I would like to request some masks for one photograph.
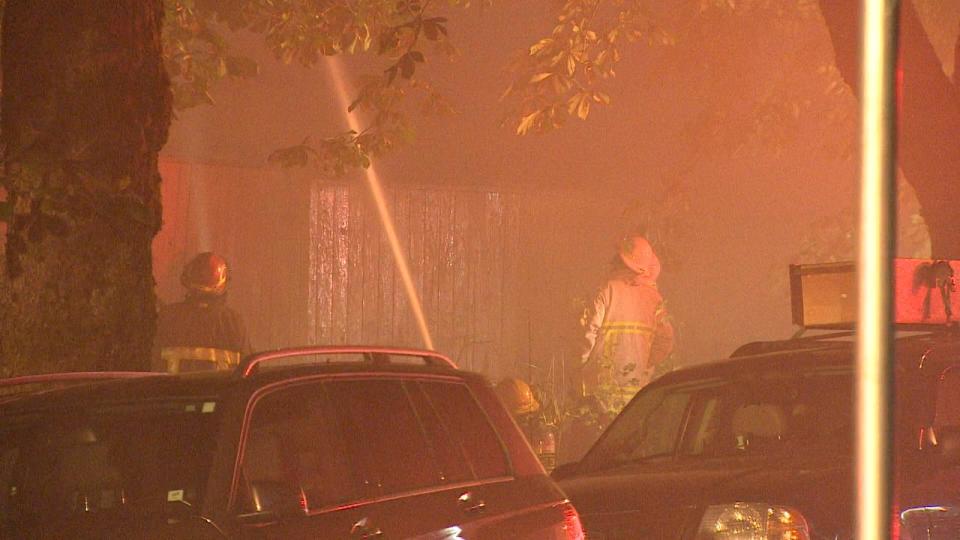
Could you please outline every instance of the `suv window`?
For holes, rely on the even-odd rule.
[[[306,509],[314,509],[358,499],[362,496],[361,480],[354,475],[355,467],[348,461],[349,454],[336,413],[321,383],[301,385],[273,392],[258,401],[253,411],[244,452],[243,470],[248,489],[254,487],[259,491],[287,487],[280,492],[299,494]],[[252,497],[248,497],[249,510],[270,510],[270,504],[279,502],[265,497],[254,502]]]
[[[6,418],[0,434],[0,537],[5,531],[97,513],[126,512],[160,514],[171,511],[176,503],[196,504],[201,500],[212,460],[220,415],[215,401],[162,400],[145,403],[118,403],[98,404],[67,411],[53,411],[16,418]]]
[[[272,392],[259,400],[253,410],[245,448],[242,468],[248,489],[247,509],[253,511],[270,509],[262,492],[297,494],[308,509],[351,502],[362,498],[408,491],[451,483],[509,475],[509,464],[500,440],[467,386],[462,383],[401,381],[397,380],[340,380],[298,385]]]
[[[848,368],[787,373],[771,372],[725,380],[718,379],[651,388],[642,392],[624,411],[584,460],[587,468],[604,468],[662,456],[683,456],[694,458],[757,456],[789,451],[793,448],[806,448],[831,453],[844,450],[851,444],[852,422],[852,375]]]
[[[602,447],[597,450],[603,454],[603,460],[607,462],[629,462],[667,455],[672,455],[690,402],[695,390],[688,387],[651,389],[624,410],[617,422],[611,426],[609,434],[602,440]]]
[[[407,393],[399,380],[350,380],[325,383],[331,402],[336,404],[343,419],[344,433],[349,453],[358,458],[366,483],[383,495],[432,486],[441,483],[440,472],[424,463],[432,463],[431,451]]]
[[[456,446],[455,454],[464,455],[474,477],[480,479],[510,476],[510,467],[502,443],[483,410],[466,385],[462,384],[424,382],[420,385],[441,422],[451,444]]]
[[[475,478],[469,459],[462,444],[455,440],[444,426],[439,413],[418,383],[410,382],[405,387],[417,413],[418,418],[425,433],[435,462],[439,471],[440,481],[448,483],[467,481]]]

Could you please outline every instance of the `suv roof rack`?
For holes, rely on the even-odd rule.
[[[851,343],[856,335],[855,330],[837,330],[833,331],[823,328],[816,328],[810,329],[802,328],[790,338],[779,340],[769,340],[749,342],[740,346],[728,356],[732,358],[775,352],[800,350],[813,346],[839,346],[842,342]],[[894,337],[896,341],[928,338],[932,336],[955,335],[960,335],[960,329],[955,325],[930,325],[896,324]],[[810,330],[817,330],[819,333],[806,334]]]
[[[237,372],[244,378],[251,376],[260,364],[278,360],[294,358],[300,356],[350,354],[358,355],[361,362],[367,362],[379,364],[389,364],[393,356],[419,358],[427,365],[445,367],[456,369],[456,364],[448,357],[438,352],[418,349],[363,346],[310,346],[302,347],[288,348],[262,352],[244,358],[239,364]]]
[[[104,371],[100,372],[65,372],[30,375],[0,379],[0,403],[18,399],[24,395],[29,394],[31,390],[6,390],[11,388],[36,384],[74,383],[82,383],[121,379],[141,378],[167,375],[165,373],[153,372],[119,371]]]
[[[8,387],[47,383],[70,382],[86,382],[106,380],[158,376],[166,375],[164,373],[154,372],[119,371],[104,371],[102,372],[64,372],[22,376],[4,379],[0,379],[0,387]]]

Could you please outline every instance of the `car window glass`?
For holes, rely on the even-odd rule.
[[[718,400],[716,396],[708,395],[699,397],[691,409],[688,424],[688,435],[684,442],[681,453],[685,455],[700,455],[706,452],[715,440],[717,424],[716,417]]]
[[[250,497],[258,497],[255,502],[248,496],[249,510],[270,510],[270,504],[293,504],[290,500],[282,501],[275,498],[299,496],[301,500],[297,502],[309,510],[359,499],[362,495],[360,480],[355,473],[356,467],[350,458],[336,415],[320,384],[297,385],[299,386],[274,392],[259,400],[254,408],[244,452],[243,470]]]
[[[728,456],[788,452],[793,448],[801,447],[834,451],[848,447],[852,430],[852,382],[849,372],[770,373],[744,378],[714,389],[699,391],[693,400],[681,448],[681,454],[691,456]]]
[[[611,463],[624,463],[662,455],[672,454],[677,441],[691,393],[687,391],[666,392],[656,391],[647,394],[633,406],[627,408],[615,425],[611,427],[611,433],[605,438],[601,452],[604,456],[604,461]]]
[[[90,515],[164,514],[177,511],[180,504],[194,505],[201,501],[215,450],[219,419],[216,401],[156,400],[148,403],[111,403],[82,406],[66,411],[54,411],[7,419],[0,429],[0,486],[4,493],[0,501],[0,538],[9,529],[25,529],[38,524]]]
[[[934,425],[938,427],[947,426],[960,426],[960,369],[952,368],[945,371],[941,376],[937,389],[936,410],[935,414]]]
[[[445,429],[454,443],[460,446],[461,450],[466,456],[476,478],[490,478],[510,475],[510,468],[500,440],[487,418],[483,410],[470,392],[468,386],[461,384],[439,383],[428,382],[421,385],[430,402],[439,415]]]
[[[463,447],[447,431],[442,422],[438,413],[417,382],[411,382],[404,385],[407,391],[428,441],[432,455],[435,460],[441,476],[441,481],[448,483],[470,480],[475,478],[468,458]]]
[[[804,373],[772,371],[725,381],[651,388],[642,392],[624,411],[586,458],[586,467],[607,467],[674,453],[675,443],[681,442],[676,454],[691,457],[751,456],[790,451],[800,447],[831,453],[847,449],[851,443],[852,379],[849,371],[813,371]]]
[[[440,474],[431,458],[431,452],[407,394],[399,381],[375,380],[332,381],[326,384],[331,401],[336,404],[344,422],[346,440],[351,453],[361,460],[366,480],[370,485],[377,487],[380,493],[387,494],[427,487],[441,483]]]

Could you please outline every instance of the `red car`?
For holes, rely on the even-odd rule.
[[[183,374],[63,374],[1,381],[0,392],[34,383],[79,382],[66,388],[0,396],[0,538],[82,537],[111,538],[491,538],[572,539],[583,538],[577,513],[547,474],[483,377],[457,370],[450,360],[434,352],[364,347],[314,348],[273,351],[245,359],[236,371]]]

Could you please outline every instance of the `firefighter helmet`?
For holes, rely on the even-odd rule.
[[[656,281],[660,271],[660,263],[650,243],[642,235],[631,235],[624,238],[619,247],[618,252],[620,258],[629,269],[639,274],[652,281]]]
[[[499,383],[496,388],[498,394],[511,413],[515,416],[531,413],[539,410],[540,405],[534,396],[532,391],[529,385],[521,379],[513,378],[506,378]]]
[[[228,279],[228,271],[226,261],[221,257],[211,252],[205,252],[197,255],[185,266],[181,275],[181,282],[183,286],[192,291],[215,295],[220,295],[225,292]]]

